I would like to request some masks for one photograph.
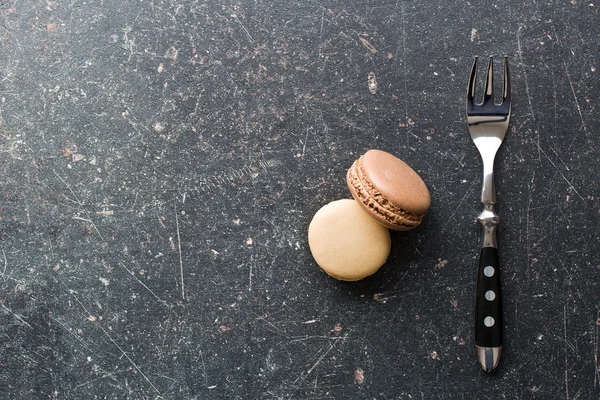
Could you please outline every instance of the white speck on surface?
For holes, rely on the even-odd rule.
[[[165,52],[164,57],[164,58],[172,60],[172,63],[175,63],[178,57],[178,54],[179,50],[173,46],[172,46]]]
[[[364,375],[364,371],[361,368],[357,368],[354,374],[354,380],[356,384],[363,384],[365,379]]]
[[[368,87],[371,94],[376,94],[378,89],[378,84],[376,76],[374,72],[370,72],[368,75]]]
[[[160,122],[156,122],[153,126],[154,130],[158,133],[162,132],[165,128],[165,126],[164,124]]]
[[[472,27],[471,34],[471,41],[474,42],[477,36],[477,29],[473,28]]]

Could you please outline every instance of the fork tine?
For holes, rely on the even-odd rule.
[[[502,97],[503,103],[506,101],[510,102],[511,100],[510,78],[509,71],[508,58],[506,55],[504,58],[504,63],[503,84],[503,90]]]
[[[483,103],[489,102],[490,98],[493,103],[493,59],[494,58],[490,57],[488,63],[486,78],[484,89],[484,98]]]
[[[467,96],[467,102],[469,107],[473,107],[475,102],[474,101],[475,91],[476,87],[477,73],[477,69],[478,57],[476,56],[473,64],[468,83]]]

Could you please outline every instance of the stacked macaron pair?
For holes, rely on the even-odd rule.
[[[386,261],[392,245],[389,230],[408,231],[419,225],[430,207],[430,197],[428,189],[419,175],[409,166],[398,158],[386,152],[378,150],[370,150],[353,163],[347,172],[346,181],[354,200],[346,199],[334,201],[321,208],[314,216],[309,226],[308,233],[309,247],[316,262],[326,273],[337,279],[349,281],[359,280],[376,272]]]

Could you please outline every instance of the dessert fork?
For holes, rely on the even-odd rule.
[[[494,210],[496,195],[493,176],[493,169],[495,156],[505,136],[509,125],[511,112],[511,100],[509,70],[507,57],[504,57],[501,104],[495,104],[493,86],[493,59],[489,58],[482,102],[476,104],[475,99],[478,57],[475,57],[469,79],[466,100],[466,117],[471,138],[479,151],[483,164],[483,182],[481,196],[483,210],[477,219],[483,229],[483,241],[480,255],[476,288],[474,336],[478,360],[485,372],[490,372],[496,368],[500,359],[503,340],[503,321],[501,288],[498,253],[496,239],[496,227],[499,222],[499,217]]]

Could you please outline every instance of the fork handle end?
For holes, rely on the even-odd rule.
[[[493,348],[486,347],[482,347],[476,346],[478,360],[483,370],[489,373],[495,370],[499,362],[501,354],[502,347],[491,347]]]
[[[475,311],[475,342],[480,362],[485,361],[482,367],[489,372],[496,367],[500,357],[500,350],[502,346],[503,338],[503,320],[501,286],[499,265],[498,250],[494,247],[482,247],[480,255],[476,288]]]

